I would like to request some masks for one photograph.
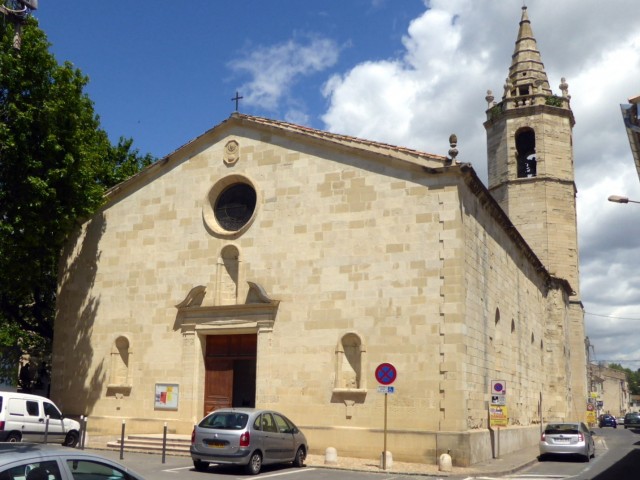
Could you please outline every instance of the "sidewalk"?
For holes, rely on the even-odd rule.
[[[459,476],[477,476],[481,477],[502,476],[516,472],[538,461],[539,447],[536,445],[503,455],[496,459],[490,459],[468,467],[453,467],[451,472],[441,472],[437,465],[400,462],[393,461],[391,466],[384,471],[391,473],[436,476],[440,477]],[[337,465],[325,465],[323,455],[308,455],[306,465],[318,468],[327,468],[376,472],[383,472],[379,459],[338,458]],[[607,449],[606,442],[601,438],[596,438],[596,453]]]
[[[324,455],[308,455],[305,464],[317,468],[323,468],[380,472],[385,471],[389,473],[437,476],[443,477],[463,475],[468,476],[492,476],[507,475],[536,462],[539,451],[537,445],[504,455],[497,459],[491,459],[474,465],[470,467],[452,467],[452,472],[441,472],[437,465],[391,461],[392,465],[385,470],[381,470],[380,459],[365,459],[342,457],[338,455],[337,464],[325,465]]]

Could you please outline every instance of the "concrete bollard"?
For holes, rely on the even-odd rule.
[[[380,456],[380,468],[383,469],[387,470],[391,468],[393,464],[392,453],[389,451],[385,451],[387,452],[382,452]]]
[[[327,465],[336,465],[337,463],[337,450],[333,447],[327,447],[325,451],[325,459],[324,463]]]
[[[438,464],[439,466],[439,471],[446,472],[451,472],[452,470],[452,460],[450,455],[445,453],[440,455]]]

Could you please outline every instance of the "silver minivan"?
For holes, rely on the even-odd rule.
[[[305,436],[287,417],[275,411],[246,408],[230,408],[217,410],[206,416],[199,424],[194,427],[190,451],[195,469],[199,471],[206,471],[210,463],[226,465],[242,465],[249,474],[259,474],[262,465],[291,462],[297,467],[302,467],[308,451],[308,446]]]
[[[68,446],[74,447],[78,444],[80,428],[79,422],[64,417],[56,405],[50,400],[44,397],[29,394],[10,392],[0,392],[0,441],[9,442],[43,442],[46,436],[47,442],[58,443]]]

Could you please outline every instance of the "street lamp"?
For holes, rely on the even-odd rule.
[[[608,197],[608,201],[618,203],[640,203],[640,201],[631,200],[627,197],[616,195],[612,195]]]

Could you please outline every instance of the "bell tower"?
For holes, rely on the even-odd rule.
[[[575,121],[570,105],[567,83],[563,77],[559,86],[560,94],[556,95],[552,92],[527,12],[527,7],[523,6],[517,39],[501,101],[495,102],[491,91],[487,92],[487,119],[484,124],[487,134],[488,170],[488,184],[490,192],[551,274],[569,281],[573,291],[570,300],[568,343],[570,354],[572,396],[574,400],[573,413],[582,416],[585,406],[587,388],[584,314],[580,296],[578,246],[572,132]]]

